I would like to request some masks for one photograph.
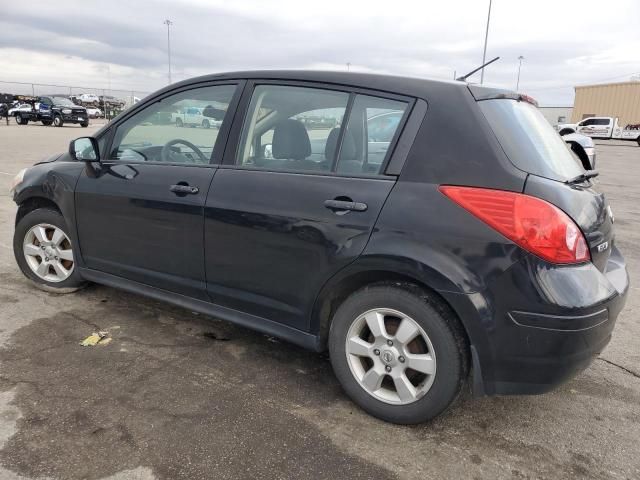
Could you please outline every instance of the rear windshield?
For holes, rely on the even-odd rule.
[[[504,151],[514,165],[525,172],[555,180],[564,181],[575,177],[585,172],[582,166],[571,153],[566,144],[535,106],[527,102],[509,99],[492,99],[477,102],[490,124]]]

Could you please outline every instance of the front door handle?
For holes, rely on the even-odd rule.
[[[186,194],[197,194],[199,191],[198,187],[182,184],[176,184],[170,186],[169,190],[174,193],[179,194],[185,195]]]
[[[368,207],[366,203],[350,201],[351,200],[340,200],[335,199],[331,200],[327,200],[324,202],[324,206],[329,209],[338,212],[355,211],[362,212],[366,211]]]

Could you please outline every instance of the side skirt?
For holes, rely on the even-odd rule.
[[[319,337],[315,335],[260,317],[248,314],[222,306],[170,292],[120,277],[91,269],[81,268],[79,271],[83,279],[107,286],[120,289],[176,305],[186,309],[214,317],[279,338],[310,350],[320,351]]]

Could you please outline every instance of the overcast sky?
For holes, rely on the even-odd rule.
[[[110,75],[112,88],[152,91],[167,84],[167,44],[165,18],[171,18],[173,81],[206,73],[245,69],[310,68],[345,70],[348,61],[352,70],[449,79],[477,67],[481,61],[488,0],[355,1],[343,0],[233,0],[148,0],[70,1],[0,0],[0,80],[72,85],[107,88]],[[537,99],[544,105],[572,105],[573,85],[628,80],[632,74],[640,74],[640,0],[605,2],[598,0],[561,1],[555,0],[494,0],[489,35],[487,59],[500,55],[500,61],[487,68],[484,82],[515,89],[519,55],[524,56],[519,89]],[[479,83],[479,74],[469,80]],[[9,87],[0,83],[0,92]]]

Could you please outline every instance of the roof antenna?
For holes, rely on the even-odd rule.
[[[456,78],[457,81],[466,81],[466,79],[485,67],[498,60],[500,57],[498,56],[487,62],[463,76]]]

